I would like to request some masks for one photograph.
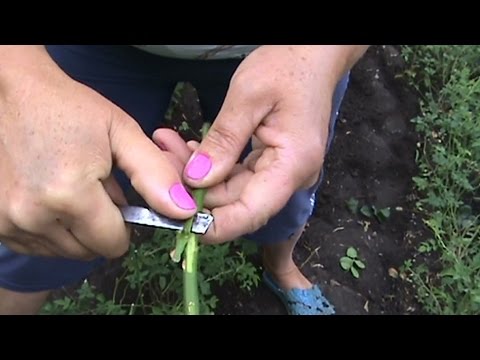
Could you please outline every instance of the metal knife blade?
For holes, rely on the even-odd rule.
[[[156,227],[174,230],[181,230],[184,228],[186,221],[182,220],[177,220],[166,217],[158,213],[151,209],[137,206],[124,206],[120,208],[123,217],[126,222],[136,224]],[[208,214],[199,212],[195,215],[192,227],[192,233],[204,235],[213,221],[213,216]]]

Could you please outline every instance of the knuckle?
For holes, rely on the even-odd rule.
[[[6,223],[8,230],[13,231],[13,228],[17,228],[25,230],[29,230],[34,229],[37,221],[33,208],[35,203],[36,202],[24,193],[18,192],[15,195],[11,196],[9,202],[7,206],[7,217],[10,224]]]
[[[270,82],[264,81],[264,77],[260,76],[256,77],[253,82],[251,72],[239,70],[232,77],[230,83],[230,88],[234,90],[240,96],[247,99],[252,98],[256,98],[267,91]]]
[[[210,130],[208,134],[208,142],[211,147],[225,151],[231,151],[232,148],[236,149],[242,146],[242,142],[239,138],[231,129],[227,128],[223,125],[217,124],[217,126],[214,125]]]
[[[8,237],[13,236],[16,234],[17,230],[16,226],[11,221],[9,216],[3,211],[1,212],[0,213],[0,237],[5,236],[3,237]]]
[[[59,178],[54,181],[43,187],[42,191],[40,193],[41,201],[45,208],[60,213],[70,213],[73,209],[75,205],[76,193],[75,189],[78,188],[71,179],[67,178]]]
[[[68,189],[59,189],[55,191],[47,191],[44,195],[44,203],[48,209],[49,209],[62,214],[67,214],[72,212],[74,207],[74,195],[72,191]]]

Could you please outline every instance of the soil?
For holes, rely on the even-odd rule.
[[[416,174],[415,153],[418,138],[410,121],[418,112],[418,100],[397,75],[402,71],[403,64],[398,48],[393,46],[373,46],[353,70],[350,84],[338,119],[335,138],[324,166],[325,176],[323,184],[318,192],[316,209],[296,249],[295,260],[309,280],[320,284],[327,298],[334,304],[337,314],[417,314],[421,311],[414,297],[414,289],[399,275],[402,264],[412,254],[414,246],[424,239],[422,221],[414,212],[415,198],[411,178]],[[220,301],[216,314],[286,314],[282,303],[261,283],[250,295],[233,286],[225,286],[214,290]],[[180,104],[172,113],[173,123],[178,125],[186,118],[196,124],[201,118],[198,101],[194,89],[188,86],[184,88]],[[339,260],[350,246],[355,247],[366,266],[358,280],[340,267]],[[373,205],[378,209],[390,207],[391,213],[388,219],[381,221],[351,212],[345,204],[351,198],[358,199],[360,206]],[[115,262],[107,271],[94,277],[101,288],[112,283],[119,263]],[[250,259],[260,267],[259,256]]]

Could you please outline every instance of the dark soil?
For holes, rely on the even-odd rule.
[[[342,107],[333,144],[326,160],[324,182],[318,193],[316,210],[296,249],[295,259],[309,279],[321,285],[327,298],[334,304],[338,314],[400,314],[419,313],[420,309],[413,296],[414,292],[399,274],[401,265],[411,254],[415,245],[422,240],[422,221],[415,216],[412,177],[416,173],[415,156],[417,137],[410,120],[418,113],[418,100],[396,76],[401,71],[403,64],[397,48],[392,46],[372,47],[352,71],[351,82]],[[248,294],[231,285],[216,289],[216,294],[220,299],[216,314],[286,314],[282,304],[262,283],[252,294]],[[201,116],[195,90],[186,86],[179,106],[175,107],[172,118],[175,125],[186,119],[194,123],[200,122]],[[361,205],[373,205],[378,208],[390,207],[391,215],[387,220],[380,222],[360,214],[352,214],[345,203],[351,198],[357,199]],[[339,260],[350,246],[355,247],[366,266],[358,280],[340,267]],[[107,271],[95,276],[99,288],[110,288],[120,264],[117,260]],[[251,260],[260,267],[259,257]]]

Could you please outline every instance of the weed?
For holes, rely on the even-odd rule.
[[[365,263],[361,261],[358,257],[358,252],[354,247],[349,247],[346,252],[346,256],[342,257],[340,260],[340,265],[342,268],[344,270],[351,273],[353,277],[358,279],[360,276],[360,271],[366,268]]]
[[[62,298],[54,300],[46,304],[42,310],[42,314],[149,314],[154,315],[183,314],[183,282],[181,265],[171,261],[169,254],[175,241],[175,233],[167,230],[157,230],[151,240],[140,245],[132,245],[129,254],[125,256],[122,264],[123,272],[116,280],[112,295],[103,294],[86,280],[73,294],[68,294]],[[213,314],[219,300],[212,291],[212,284],[222,285],[228,282],[236,284],[242,291],[252,291],[258,284],[260,279],[257,268],[247,260],[247,256],[255,252],[256,246],[245,240],[239,240],[233,243],[211,246],[201,246],[199,254],[199,271],[198,276],[199,286],[200,314]]]
[[[418,290],[418,298],[423,304],[426,311],[436,314],[480,314],[480,204],[479,200],[480,174],[480,46],[446,46],[420,46],[404,47],[403,54],[409,66],[405,75],[421,95],[421,115],[413,119],[416,129],[423,138],[419,145],[416,159],[419,167],[419,174],[412,179],[421,197],[416,206],[423,215],[425,224],[431,232],[431,238],[418,247],[419,255],[429,255],[429,263],[422,261],[423,257],[417,257],[418,261],[406,263],[405,270]]]

